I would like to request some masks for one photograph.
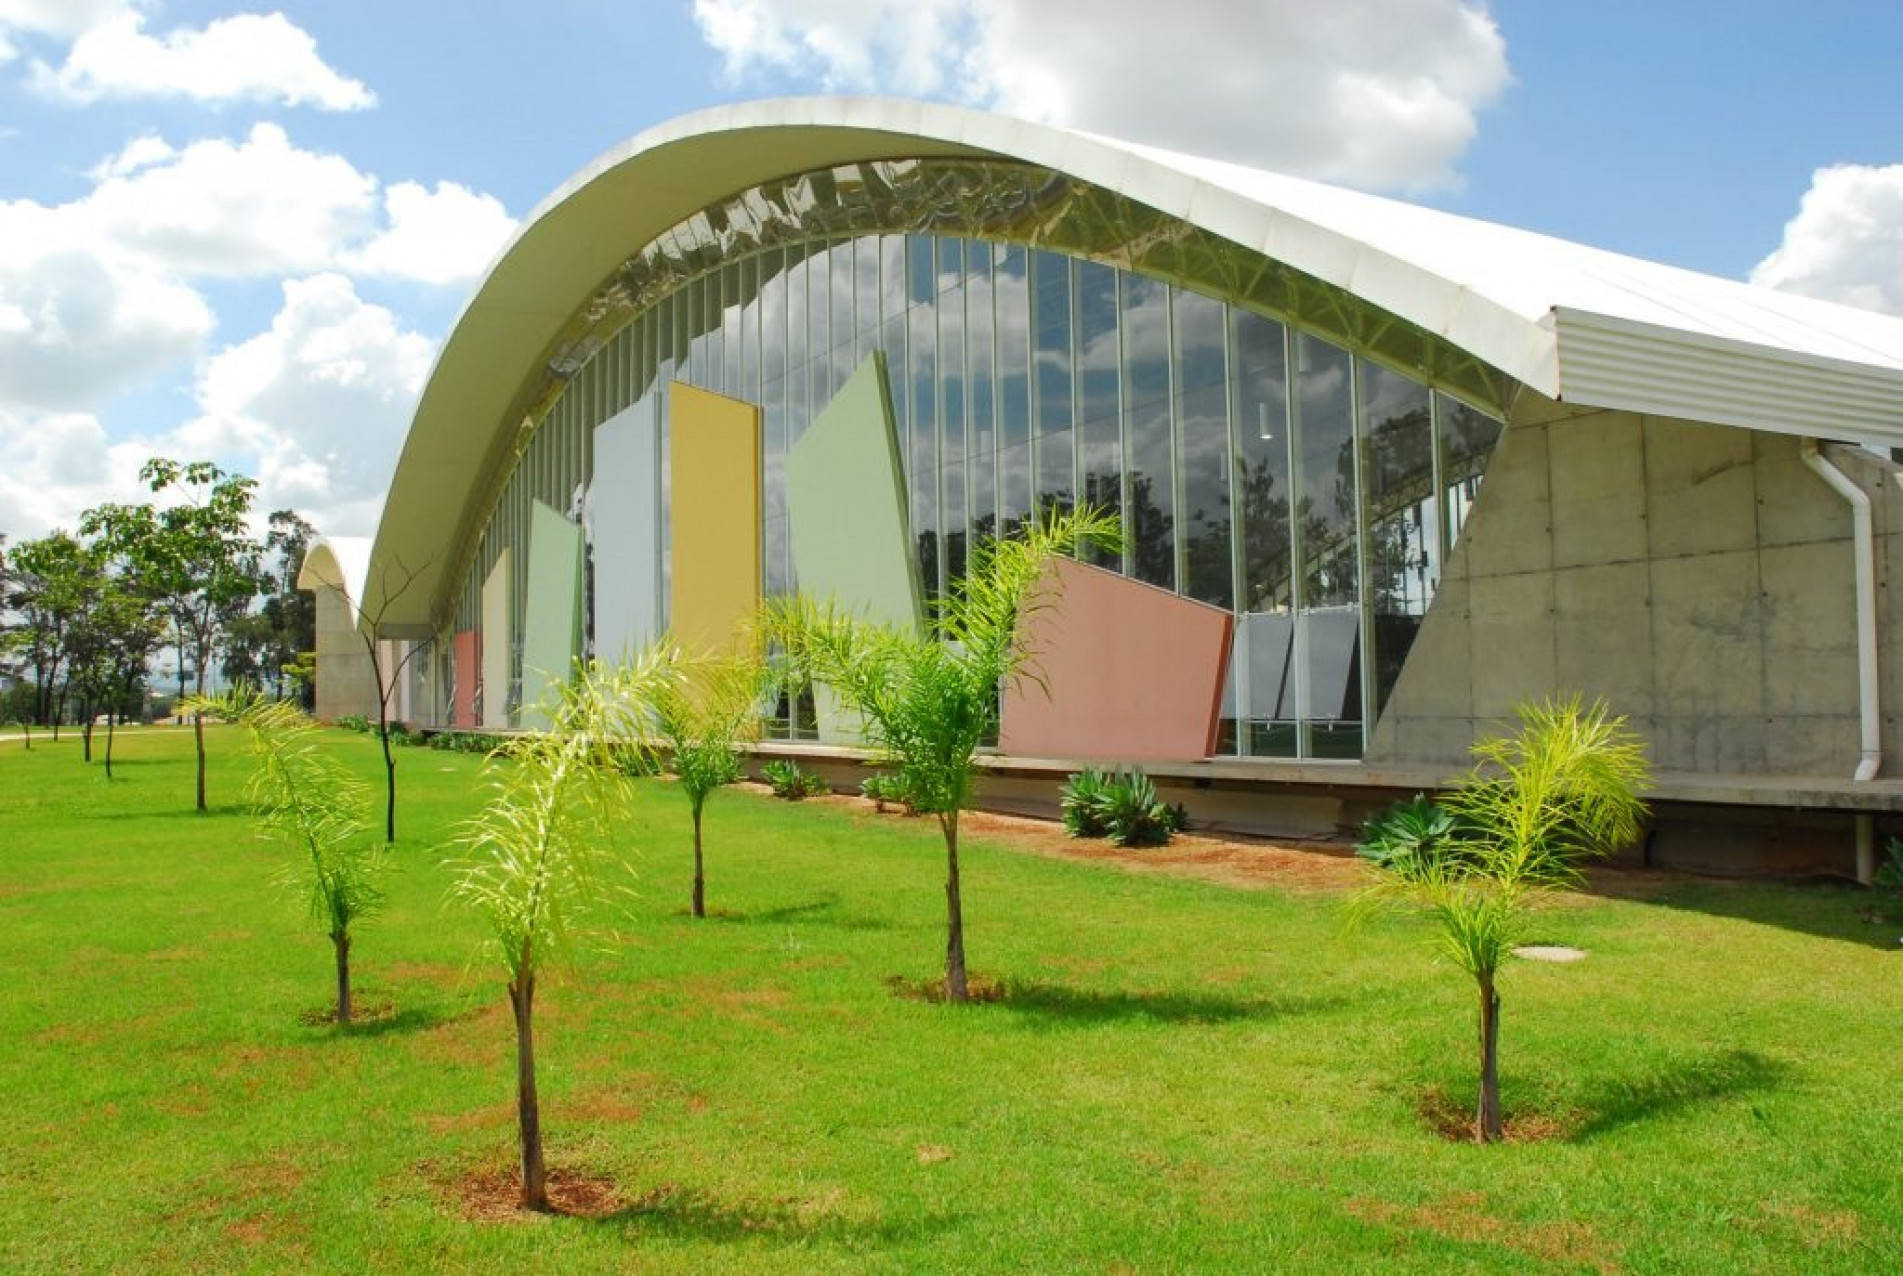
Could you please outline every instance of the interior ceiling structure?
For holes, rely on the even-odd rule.
[[[598,157],[530,213],[459,316],[428,380],[393,478],[367,575],[365,610],[383,616],[386,637],[433,633],[484,489],[508,459],[524,422],[511,413],[527,380],[546,372],[547,351],[582,302],[632,253],[703,208],[774,177],[863,160],[964,157],[1035,164],[1129,198],[1313,277],[1457,346],[1543,396],[1581,405],[1685,416],[1718,424],[1903,446],[1903,320],[1638,260],[1527,232],[1290,177],[956,107],[872,98],[801,98],[731,105],[684,116],[638,135]],[[392,573],[411,582],[400,598],[380,598],[377,582]]]

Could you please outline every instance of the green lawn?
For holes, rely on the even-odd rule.
[[[513,1166],[513,1040],[500,976],[481,954],[479,928],[447,900],[438,844],[475,799],[477,759],[405,749],[393,906],[356,940],[360,1000],[395,1005],[385,1022],[347,1033],[299,1021],[330,996],[329,946],[274,877],[287,853],[255,840],[237,803],[246,762],[240,734],[213,731],[212,814],[190,812],[189,736],[165,729],[126,732],[116,782],[81,764],[76,743],[0,744],[0,1272],[558,1271],[563,1272],[1871,1272],[1903,1270],[1903,924],[1887,901],[1842,888],[1630,883],[1549,915],[1545,938],[1591,950],[1576,966],[1519,963],[1506,975],[1502,1061],[1509,1122],[1547,1137],[1485,1149],[1446,1141],[1422,1112],[1472,1099],[1472,984],[1430,954],[1420,922],[1393,918],[1344,934],[1338,898],[1216,887],[970,845],[965,884],[972,968],[1007,984],[1004,1002],[953,1009],[894,996],[887,980],[937,974],[943,951],[942,852],[931,824],[726,790],[708,810],[710,920],[686,917],[690,872],[686,807],[666,784],[644,784],[637,823],[614,833],[640,880],[619,948],[592,950],[538,998],[543,1115],[552,1167],[611,1177],[626,1207],[604,1218],[467,1218],[458,1185]],[[338,734],[335,746],[375,781],[375,742]]]

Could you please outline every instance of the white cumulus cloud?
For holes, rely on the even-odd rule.
[[[438,286],[472,281],[500,250],[514,232],[515,223],[498,199],[450,182],[438,182],[433,190],[411,181],[391,185],[384,194],[386,229],[360,248],[346,255],[342,263],[354,273],[405,278]]]
[[[1180,0],[1164,8],[1067,0],[694,0],[693,17],[736,81],[782,76],[839,91],[868,91],[951,100],[1047,122],[1364,187],[1422,189],[1456,182],[1456,162],[1476,134],[1477,116],[1510,82],[1504,40],[1484,6],[1471,0],[1388,0],[1380,4],[1317,5],[1308,0]]]
[[[372,534],[399,448],[436,350],[432,339],[404,329],[390,309],[363,301],[345,276],[326,273],[283,283],[283,303],[267,331],[217,352],[202,367],[195,390],[202,414],[179,430],[180,441],[198,453],[242,458],[259,482],[261,507],[296,507],[328,534]]]
[[[1785,225],[1781,245],[1753,269],[1751,282],[1874,310],[1903,315],[1903,164],[1880,166],[1841,164],[1817,170],[1794,218]]]
[[[90,11],[91,21],[77,29],[64,61],[58,66],[35,62],[34,81],[43,92],[60,99],[87,104],[105,98],[183,98],[207,103],[246,101],[344,111],[371,108],[377,99],[366,85],[331,68],[319,55],[315,40],[281,13],[233,15],[211,21],[203,29],[177,29],[156,35],[145,30],[145,15],[127,6],[97,4],[79,7]],[[0,32],[8,22],[0,11]]]

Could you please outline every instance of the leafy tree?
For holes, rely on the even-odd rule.
[[[694,869],[691,903],[693,917],[705,917],[703,814],[707,799],[715,789],[738,780],[743,772],[737,746],[758,734],[762,702],[767,689],[764,663],[750,646],[725,654],[690,660],[664,640],[662,662],[667,675],[657,680],[649,706],[655,731],[668,756],[667,766],[676,776],[691,805]]]
[[[1555,894],[1582,885],[1582,861],[1609,853],[1637,836],[1647,809],[1638,795],[1650,782],[1643,745],[1602,701],[1585,706],[1576,698],[1519,707],[1517,733],[1482,740],[1472,748],[1477,763],[1467,782],[1441,800],[1450,822],[1409,814],[1408,826],[1369,854],[1377,863],[1374,880],[1357,902],[1358,908],[1400,902],[1420,908],[1436,923],[1438,950],[1476,981],[1480,1074],[1475,1127],[1476,1142],[1497,1142],[1503,1135],[1498,1086],[1499,976],[1506,960],[1525,939],[1535,910]]]
[[[181,699],[188,660],[198,697],[204,695],[211,661],[229,627],[244,614],[259,591],[258,546],[247,531],[255,482],[246,476],[227,473],[209,461],[183,463],[155,457],[141,467],[140,478],[153,493],[177,498],[173,504],[107,504],[85,512],[81,526],[86,535],[99,537],[107,550],[133,564],[169,617],[180,656]],[[206,811],[206,763],[202,714],[194,714],[197,810]]]
[[[958,846],[959,816],[970,805],[977,750],[998,731],[1001,687],[1015,678],[1028,675],[1035,654],[1023,644],[1020,621],[1041,602],[1037,594],[1051,558],[1086,547],[1117,548],[1121,536],[1116,518],[1086,507],[1027,525],[1020,537],[983,540],[972,550],[966,573],[941,600],[933,630],[922,632],[875,624],[801,597],[778,601],[769,611],[768,628],[798,676],[827,685],[863,720],[867,740],[913,796],[916,808],[937,817],[946,847],[948,924],[945,987],[947,999],[962,1002],[968,998]]]
[[[565,954],[589,912],[607,892],[602,873],[611,863],[604,835],[621,824],[632,795],[631,783],[614,758],[612,741],[639,741],[637,705],[649,703],[664,672],[650,659],[614,670],[594,662],[569,684],[555,689],[544,708],[551,726],[546,732],[515,736],[492,756],[489,799],[481,811],[466,822],[457,843],[464,851],[452,893],[485,916],[507,977],[517,1042],[517,1094],[524,1208],[548,1209],[534,1052],[533,1007],[539,973]]]
[[[300,697],[307,697],[309,686],[298,684],[291,672],[304,654],[315,649],[315,596],[297,587],[297,580],[316,529],[291,509],[271,512],[264,546],[265,568],[261,577],[264,588],[262,605],[233,622],[225,638],[223,672],[231,684],[248,683],[269,687],[273,698],[284,699],[288,690]],[[314,706],[305,698],[302,706],[309,711]]]
[[[248,799],[267,833],[301,851],[307,863],[285,870],[282,881],[306,894],[312,919],[323,927],[334,948],[336,986],[335,1021],[347,1025],[353,1021],[350,958],[353,926],[379,911],[386,899],[379,883],[388,862],[371,841],[363,815],[369,799],[368,788],[320,745],[316,723],[291,701],[265,699],[248,688],[187,701],[186,711],[237,722],[247,728],[259,764],[248,786]]]
[[[68,532],[56,530],[43,537],[20,542],[10,551],[5,609],[15,617],[4,632],[5,646],[30,670],[35,690],[32,717],[38,724],[56,729],[64,716],[63,692],[66,686],[71,647],[69,633],[85,614],[90,556],[86,546]]]
[[[162,640],[163,624],[149,590],[128,564],[113,565],[100,545],[91,545],[77,567],[82,610],[66,632],[68,684],[79,696],[84,760],[91,762],[94,721],[102,708],[107,717],[106,775],[112,778],[112,750],[117,722],[127,711],[144,679],[150,658]]]

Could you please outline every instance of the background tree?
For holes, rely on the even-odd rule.
[[[143,465],[139,474],[151,492],[176,498],[173,504],[107,504],[85,512],[81,526],[85,534],[99,536],[108,551],[132,563],[168,616],[179,651],[182,699],[188,661],[196,695],[204,697],[210,664],[228,627],[247,611],[258,592],[258,546],[248,532],[254,480],[226,472],[208,461],[183,463],[155,457]],[[193,714],[196,755],[196,809],[207,810],[203,715]]]
[[[636,706],[650,702],[663,672],[652,658],[614,671],[598,663],[585,667],[580,677],[555,690],[544,707],[551,725],[548,731],[512,737],[491,759],[489,801],[465,825],[457,843],[464,851],[452,892],[486,918],[507,976],[507,988],[516,1028],[518,1113],[524,1208],[546,1211],[548,1202],[535,1066],[533,1007],[539,973],[566,953],[578,928],[607,891],[608,834],[622,824],[633,788],[615,758],[615,748],[640,747]]]
[[[1525,942],[1534,911],[1555,893],[1580,887],[1584,860],[1609,853],[1637,838],[1647,809],[1638,795],[1650,782],[1643,744],[1602,701],[1585,707],[1575,698],[1519,707],[1519,730],[1474,745],[1475,769],[1462,786],[1440,800],[1450,821],[1430,821],[1437,833],[1417,837],[1425,813],[1411,808],[1388,846],[1374,845],[1363,851],[1376,861],[1375,880],[1359,899],[1358,907],[1400,902],[1420,908],[1436,923],[1437,948],[1477,984],[1480,1072],[1475,1127],[1476,1142],[1494,1142],[1503,1136],[1498,1082],[1499,974],[1514,948]],[[1378,823],[1369,841],[1383,840]]]
[[[345,1026],[353,1021],[350,955],[353,926],[380,910],[386,897],[379,884],[387,863],[370,838],[364,816],[369,790],[319,745],[316,723],[291,701],[265,699],[247,688],[212,697],[198,697],[187,702],[187,711],[240,723],[247,729],[259,764],[249,784],[247,798],[266,832],[300,851],[306,863],[285,870],[283,881],[306,894],[311,916],[324,929],[333,946],[336,986],[335,1019]]]
[[[63,713],[62,693],[66,687],[70,653],[69,631],[85,613],[88,548],[68,532],[56,530],[43,537],[20,542],[10,552],[5,610],[13,617],[1,637],[24,671],[30,671],[34,691],[31,715],[34,722],[54,729],[54,739]]]
[[[957,1003],[968,999],[958,841],[960,813],[970,805],[977,750],[998,731],[1001,688],[1015,677],[1027,676],[1035,653],[1024,646],[1020,621],[1042,602],[1037,594],[1051,559],[1088,546],[1112,552],[1121,546],[1117,518],[1086,508],[1031,524],[1017,537],[981,541],[972,551],[966,573],[939,602],[936,623],[927,633],[879,625],[799,597],[775,603],[768,613],[768,634],[782,647],[796,676],[826,685],[863,720],[867,741],[897,774],[919,810],[936,816],[946,848],[947,937],[945,995]]]
[[[648,705],[657,739],[667,752],[666,766],[676,777],[690,804],[693,839],[692,916],[705,917],[705,883],[703,842],[703,813],[708,798],[716,788],[736,782],[743,774],[738,745],[758,735],[767,684],[765,665],[751,643],[731,653],[689,659],[664,638],[659,646],[662,676],[657,679]]]
[[[315,596],[297,587],[297,580],[316,529],[293,510],[272,511],[263,548],[262,605],[238,618],[227,630],[222,670],[231,684],[249,683],[268,688],[275,700],[297,695],[306,711],[312,710],[308,684],[298,684],[291,672],[304,653],[315,650]]]

